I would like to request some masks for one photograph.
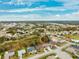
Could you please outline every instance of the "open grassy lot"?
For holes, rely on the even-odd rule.
[[[63,42],[63,43],[58,42],[56,45],[60,47],[61,47],[66,44],[67,44],[67,42]]]
[[[79,40],[79,35],[78,34],[74,35],[68,34],[64,36],[70,38],[77,40]]]
[[[12,50],[11,49],[17,53],[18,50],[23,49],[28,49],[26,48],[32,44],[39,43],[40,41],[40,37],[36,36],[37,35],[33,35],[31,36],[27,37],[29,38],[26,37],[20,40],[8,41],[9,42],[5,41],[4,43],[0,44],[0,55],[3,55],[5,52],[6,51]],[[17,59],[16,53],[15,56],[12,57],[12,59]],[[24,55],[27,57],[28,54]]]
[[[47,37],[44,37],[43,39],[41,36],[37,36],[37,35],[31,35],[32,36],[25,37],[18,40],[10,40],[10,41],[5,41],[3,43],[0,44],[0,55],[1,55],[6,52],[5,51],[9,51],[12,50],[17,53],[18,50],[25,49],[26,50],[26,54],[23,56],[23,58],[27,58],[28,56],[33,56],[33,55],[28,55],[27,50],[26,50],[29,46],[36,46],[36,45],[39,45],[42,44],[43,42],[47,42],[48,41],[48,38]],[[15,54],[15,56],[12,57],[12,59],[19,59],[17,58],[17,54]],[[41,39],[42,38],[42,39]],[[39,52],[40,53],[40,52]]]

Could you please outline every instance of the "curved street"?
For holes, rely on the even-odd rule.
[[[72,57],[67,53],[59,49],[58,49],[55,51],[57,55],[60,59],[72,59]]]
[[[50,51],[46,53],[38,54],[32,57],[27,58],[30,59],[38,59],[44,56],[49,55],[53,53],[57,53],[55,54],[61,59],[73,59],[69,54],[63,51],[62,52],[62,47],[64,48],[70,46],[71,43],[67,43],[69,44],[65,44],[65,45],[61,47],[58,47],[57,45],[57,49]]]

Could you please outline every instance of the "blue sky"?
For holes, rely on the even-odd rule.
[[[29,21],[33,20],[34,21],[40,20],[40,21],[44,20],[47,21],[52,20],[50,21],[55,20],[79,20],[79,0],[0,0],[0,21]]]

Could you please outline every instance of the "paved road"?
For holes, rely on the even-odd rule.
[[[72,59],[72,57],[67,53],[63,51],[62,52],[62,48],[64,48],[68,46],[70,46],[71,43],[69,43],[61,47],[58,47],[57,45],[57,49],[51,51],[46,53],[38,54],[32,57],[28,58],[29,59],[39,59],[41,57],[54,53],[56,53],[59,58],[62,59]]]
[[[72,59],[72,57],[67,53],[59,49],[58,49],[55,51],[57,55],[60,59]]]
[[[39,59],[41,57],[52,54],[52,53],[56,53],[59,58],[61,59],[65,58],[63,59],[72,59],[72,57],[67,53],[59,49],[55,49],[57,50],[51,51],[47,53],[38,54],[33,57],[27,59]]]
[[[41,57],[52,54],[53,52],[54,54],[53,50],[51,51],[46,53],[38,54],[32,57],[28,58],[29,59],[39,59]]]

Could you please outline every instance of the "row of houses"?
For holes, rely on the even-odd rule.
[[[41,49],[42,51],[42,52],[46,53],[53,50],[51,49],[56,47],[52,44],[46,43],[43,44],[38,46],[32,46],[25,48],[27,49],[22,49],[17,51],[18,57],[18,59],[22,59],[22,55],[26,53],[30,54],[28,55],[33,54],[38,54]],[[4,55],[3,59],[11,59],[9,58],[13,56],[16,55],[14,51],[12,50],[8,50],[10,51],[6,51],[4,54]],[[1,58],[1,57],[0,56],[0,58]]]

